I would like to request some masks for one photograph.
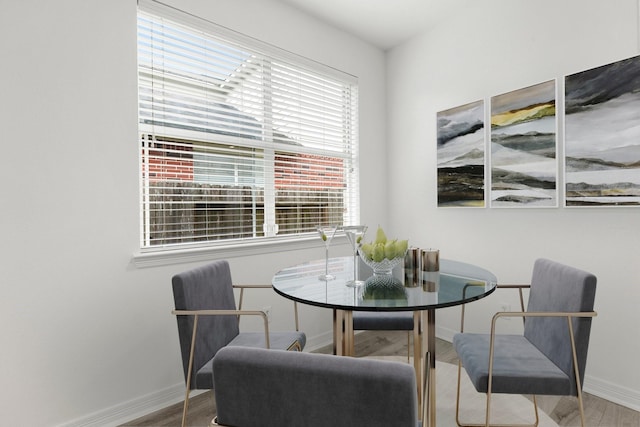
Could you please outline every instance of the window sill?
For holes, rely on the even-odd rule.
[[[136,268],[145,268],[192,262],[209,261],[213,259],[229,258],[258,255],[276,252],[294,251],[324,247],[315,235],[314,237],[281,238],[277,238],[256,242],[237,244],[221,244],[197,247],[176,249],[153,249],[143,250],[133,255],[132,261]],[[336,235],[336,243],[340,245],[339,239]]]

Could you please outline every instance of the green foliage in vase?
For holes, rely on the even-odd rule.
[[[372,242],[364,243],[360,248],[361,251],[367,259],[376,262],[380,262],[386,259],[392,259],[404,256],[404,255],[408,248],[408,240],[388,239],[382,227],[378,226],[376,234],[376,239]]]

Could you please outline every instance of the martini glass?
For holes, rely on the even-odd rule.
[[[355,225],[353,226],[344,226],[343,230],[352,246],[354,257],[354,263],[353,267],[354,271],[354,278],[346,283],[346,286],[352,287],[356,287],[361,285],[365,282],[358,280],[358,249],[361,245],[365,234],[367,230],[367,225]]]
[[[337,225],[323,225],[321,226],[317,226],[317,230],[321,239],[322,239],[325,245],[326,254],[325,265],[325,274],[319,276],[319,280],[329,281],[336,278],[328,273],[329,247],[332,240],[335,234],[337,229]]]

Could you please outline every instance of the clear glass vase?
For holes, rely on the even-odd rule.
[[[407,297],[403,282],[399,279],[393,276],[392,271],[399,263],[404,262],[404,256],[398,257],[391,259],[384,259],[378,262],[368,259],[364,253],[360,252],[361,259],[369,266],[373,269],[373,275],[364,282],[363,299],[374,299],[378,300],[382,299],[391,300],[406,299]]]

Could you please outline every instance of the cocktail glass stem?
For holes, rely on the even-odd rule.
[[[357,283],[358,277],[358,255],[357,250],[354,254],[354,262],[353,266],[354,270],[354,280],[353,278],[354,283]]]
[[[325,247],[326,256],[325,259],[325,278],[329,278],[328,268],[329,252],[329,248],[327,247]]]
[[[325,247],[325,274],[319,277],[320,280],[328,281],[336,278],[334,276],[329,274],[328,268],[329,262],[329,247],[327,244]]]

